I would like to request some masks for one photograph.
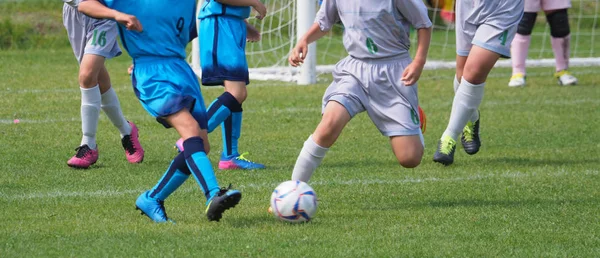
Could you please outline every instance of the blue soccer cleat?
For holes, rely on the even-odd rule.
[[[264,169],[265,165],[259,163],[253,162],[244,157],[244,155],[249,154],[246,152],[242,154],[231,158],[224,158],[222,157],[220,161],[218,166],[220,170],[227,170],[242,169],[247,170],[260,169]]]
[[[164,206],[164,201],[159,200],[155,199],[149,197],[150,191],[146,191],[139,196],[136,201],[136,209],[141,210],[142,214],[147,216],[156,223],[173,222],[167,216]]]
[[[209,221],[218,221],[222,218],[222,214],[228,209],[235,207],[240,201],[242,196],[238,190],[230,190],[231,185],[227,188],[221,188],[219,192],[211,198],[208,202],[206,210],[206,214]]]

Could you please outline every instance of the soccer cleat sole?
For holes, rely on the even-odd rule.
[[[228,196],[228,197],[224,199],[224,201],[220,203],[216,210],[213,213],[209,214],[207,212],[207,217],[209,221],[215,221],[219,222],[222,217],[222,214],[227,210],[236,206],[241,200],[241,193],[236,193],[238,194]],[[208,205],[212,205],[212,202],[211,204]]]
[[[69,164],[67,163],[68,166],[75,169],[88,169],[93,165],[97,163],[95,162],[91,163],[89,166],[85,167],[87,166],[79,166],[75,164]]]

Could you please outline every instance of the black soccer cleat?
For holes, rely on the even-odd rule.
[[[467,154],[472,155],[476,154],[479,150],[481,146],[480,134],[479,133],[480,123],[480,119],[476,120],[478,121],[472,122],[470,120],[464,128],[461,138],[461,142],[464,149]]]
[[[207,204],[206,214],[209,221],[218,221],[222,218],[222,214],[228,209],[235,207],[240,201],[242,196],[238,190],[230,190],[231,185],[227,188],[221,188],[217,194],[211,198],[208,205]]]
[[[437,150],[436,151],[434,155],[433,160],[435,162],[437,162],[447,166],[452,164],[454,159],[454,155],[456,148],[456,141],[451,138],[452,137],[446,136],[439,141]]]

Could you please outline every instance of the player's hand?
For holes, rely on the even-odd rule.
[[[421,75],[423,69],[424,63],[414,61],[406,67],[402,75],[401,81],[402,80],[403,81],[405,86],[411,86],[415,84],[419,79]]]
[[[302,64],[307,54],[308,50],[308,44],[304,41],[299,41],[290,54],[288,58],[288,63],[294,67],[296,67]]]
[[[254,5],[252,6],[258,13],[259,14],[255,17],[260,20],[261,20],[266,16],[267,12],[266,6],[259,0],[256,0]]]
[[[260,41],[261,37],[261,33],[253,26],[247,23],[247,42],[255,42]]]
[[[115,15],[115,20],[120,23],[124,25],[128,30],[138,31],[139,32],[143,31],[143,27],[139,21],[135,16],[122,13],[117,13],[119,14]]]
[[[132,63],[128,68],[127,73],[128,71],[128,75],[131,75],[133,72],[134,66]]]

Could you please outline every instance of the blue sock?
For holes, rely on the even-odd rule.
[[[238,147],[238,141],[240,137],[241,133],[242,117],[242,112],[232,112],[230,116],[223,122],[222,130],[223,150],[221,157],[221,159],[230,159],[234,157],[239,156]]]
[[[228,92],[224,92],[223,94],[219,96],[216,100],[212,102],[208,108],[207,112],[208,120],[208,133],[212,132],[216,127],[222,123],[234,112],[241,112],[242,110],[241,104]]]
[[[183,142],[185,160],[189,169],[204,193],[207,199],[207,203],[219,190],[219,186],[210,161],[205,154],[203,140],[199,137],[191,137]]]
[[[153,188],[150,193],[149,197],[164,201],[171,194],[178,188],[189,178],[190,172],[185,161],[186,160],[182,152],[174,158],[169,167],[163,176]]]

